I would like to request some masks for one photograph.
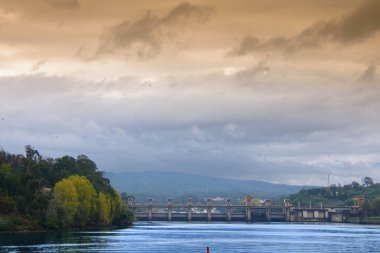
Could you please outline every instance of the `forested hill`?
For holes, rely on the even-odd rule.
[[[144,201],[149,197],[155,198],[155,201],[165,201],[168,197],[185,199],[189,195],[195,198],[214,197],[219,196],[224,197],[228,196],[232,198],[240,198],[249,193],[255,197],[264,198],[276,198],[298,192],[301,189],[310,187],[279,184],[274,184],[260,181],[250,180],[236,180],[191,174],[178,172],[135,172],[113,173],[106,172],[106,176],[110,179],[112,185],[121,192],[125,192],[138,198],[138,200]]]
[[[320,206],[321,201],[325,206],[350,206],[354,205],[353,197],[363,197],[366,199],[365,206],[366,211],[370,215],[380,215],[380,183],[374,183],[371,178],[365,177],[363,185],[354,181],[350,184],[344,185],[332,185],[329,187],[323,187],[311,189],[305,189],[295,194],[289,195],[290,202],[295,205],[299,202],[304,206],[309,206],[310,202],[311,202],[313,206]]]
[[[121,199],[119,193],[112,188],[108,179],[103,177],[103,172],[98,170],[96,164],[85,155],[81,155],[76,158],[66,156],[55,159],[42,157],[39,152],[30,146],[26,146],[24,155],[16,155],[0,150],[0,230],[26,230],[65,229],[116,225],[125,226],[132,222],[132,216]]]

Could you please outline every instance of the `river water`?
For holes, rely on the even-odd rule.
[[[299,224],[279,223],[229,224],[196,224],[174,223],[137,223],[131,228],[119,230],[105,231],[50,233],[0,233],[0,252],[131,252],[135,253],[160,252],[191,252],[198,253],[205,252],[206,246],[210,245],[211,253],[270,252],[343,252],[347,253],[354,252],[380,252],[380,226],[344,224]]]

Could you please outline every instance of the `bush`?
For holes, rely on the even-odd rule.
[[[16,205],[15,201],[11,198],[7,196],[0,196],[0,213],[5,214],[7,214],[12,213],[16,211]]]
[[[122,227],[126,227],[132,225],[133,219],[133,215],[131,211],[129,210],[125,210],[125,211],[115,216],[112,222],[113,225]]]

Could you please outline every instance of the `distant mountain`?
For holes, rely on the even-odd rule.
[[[277,198],[295,193],[302,189],[312,187],[302,186],[298,186],[282,184],[275,184],[261,181],[251,180],[235,180],[176,172],[132,172],[116,173],[106,172],[105,177],[109,178],[113,187],[120,191],[134,196],[142,201],[149,197],[153,197],[154,199],[163,201],[170,197],[174,199],[179,198],[185,199],[187,195],[195,198],[214,197],[218,196],[235,198],[236,197],[241,197],[247,194],[260,198]]]

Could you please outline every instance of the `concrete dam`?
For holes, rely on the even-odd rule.
[[[292,206],[288,200],[284,200],[284,205],[272,205],[269,200],[265,200],[262,205],[253,205],[250,200],[245,199],[245,204],[232,204],[230,199],[227,199],[225,204],[213,203],[211,199],[207,199],[206,204],[193,204],[191,198],[188,198],[186,204],[173,204],[172,199],[168,199],[167,204],[153,204],[153,199],[148,199],[148,202],[143,204],[135,203],[131,197],[128,201],[128,205],[132,210],[137,220],[141,221],[194,222],[245,222],[249,223],[256,222],[345,222],[351,217],[356,217],[360,214],[361,210],[360,206],[344,207],[323,207],[322,205],[318,208],[296,206]]]

